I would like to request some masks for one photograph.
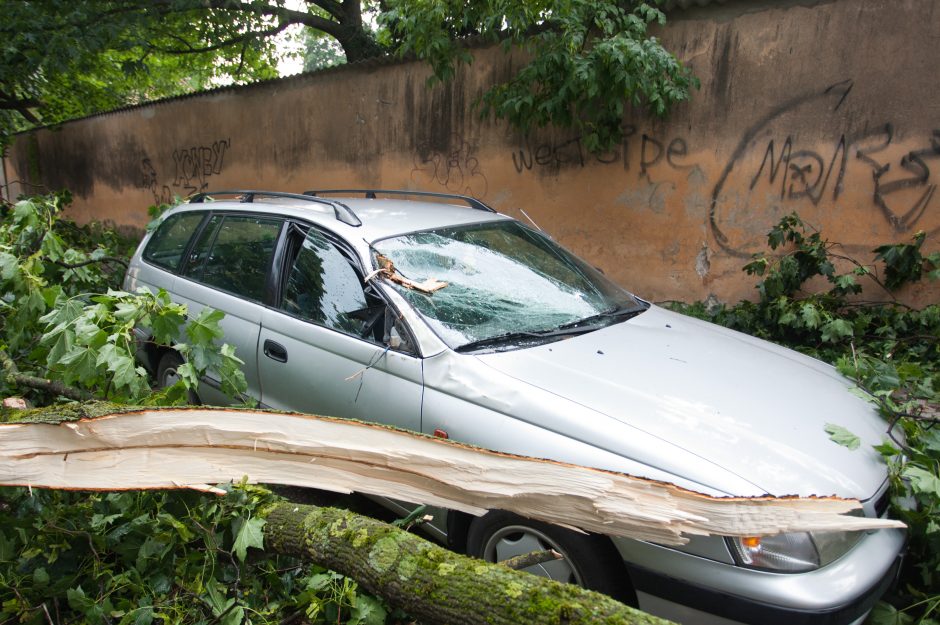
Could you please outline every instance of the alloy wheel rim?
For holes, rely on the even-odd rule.
[[[562,554],[562,559],[547,562],[522,569],[523,571],[562,582],[583,585],[581,574],[571,565],[569,555],[553,540],[545,534],[533,528],[522,525],[513,525],[500,528],[489,537],[483,547],[483,559],[492,562],[500,562],[516,556],[523,555],[533,552],[552,549]]]

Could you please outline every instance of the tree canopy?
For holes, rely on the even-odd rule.
[[[429,62],[437,79],[450,80],[459,64],[473,60],[468,40],[484,43],[502,41],[507,49],[522,48],[526,60],[513,75],[484,94],[481,112],[503,118],[522,130],[549,124],[571,127],[582,133],[587,147],[602,150],[618,140],[626,104],[645,105],[655,114],[665,114],[672,105],[687,98],[694,81],[689,71],[648,32],[649,26],[666,22],[655,0],[484,0],[468,3],[455,0],[88,0],[6,0],[0,32],[0,141],[8,140],[11,133],[39,124],[50,124],[125,105],[202,89],[221,80],[243,83],[274,77],[280,52],[274,37],[296,24],[306,31],[308,69],[327,56],[335,64],[336,56],[316,51],[338,46],[349,63],[387,54],[410,55]]]

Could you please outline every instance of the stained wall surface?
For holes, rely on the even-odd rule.
[[[784,215],[795,211],[850,255],[869,261],[874,245],[907,240],[918,230],[940,238],[940,103],[936,69],[940,64],[940,3],[933,0],[733,1],[674,13],[659,35],[697,74],[702,86],[664,122],[635,111],[624,116],[624,142],[608,154],[591,155],[571,131],[544,129],[524,138],[501,122],[481,121],[471,107],[483,90],[519,62],[496,49],[477,51],[477,60],[450,84],[428,88],[428,69],[419,63],[368,63],[262,84],[167,101],[103,115],[20,136],[5,160],[5,177],[53,188],[67,187],[76,195],[72,216],[143,227],[148,205],[204,189],[249,188],[293,191],[342,187],[410,188],[471,194],[520,219],[523,212],[565,245],[589,259],[617,281],[649,299],[691,301],[712,296],[726,302],[754,295],[754,280],[740,271],[750,253],[763,248],[765,232]],[[934,287],[910,296],[916,305],[940,298]]]

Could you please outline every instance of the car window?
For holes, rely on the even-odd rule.
[[[206,228],[197,245],[211,246],[207,254],[203,253],[202,264],[191,264],[187,273],[200,282],[255,301],[260,301],[263,297],[266,278],[281,225],[282,219],[251,216],[230,216],[223,216],[212,241],[212,228]]]
[[[220,225],[223,219],[223,215],[215,214],[208,221],[201,231],[199,235],[194,243],[187,262],[181,268],[182,275],[199,279],[204,268],[204,264],[209,255],[210,249]]]
[[[320,233],[311,228],[306,234],[296,249],[296,254],[288,270],[280,306],[284,311],[301,318],[344,332],[359,335],[369,314],[369,308],[360,277],[344,254]]]
[[[202,212],[186,212],[172,215],[164,220],[158,227],[151,237],[143,253],[143,258],[148,262],[173,271],[177,270],[188,243],[193,233],[206,214]]]
[[[397,275],[419,286],[426,281],[443,286],[429,293],[400,281],[392,283],[447,344],[455,349],[504,336],[547,334],[575,325],[579,328],[598,327],[614,322],[619,311],[639,311],[644,307],[633,296],[608,280],[594,268],[571,254],[543,235],[510,220],[407,234],[374,243],[376,267],[390,261]]]

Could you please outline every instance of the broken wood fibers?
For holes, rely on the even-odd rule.
[[[689,535],[768,535],[782,532],[862,530],[905,527],[900,521],[844,515],[860,507],[859,502],[832,497],[711,497],[667,483],[553,461],[499,453],[389,427],[350,420],[270,411],[204,408],[140,408],[86,402],[70,409],[61,407],[26,412],[18,422],[0,424],[0,484],[64,489],[101,490],[188,488],[207,491],[218,490],[209,485],[248,477],[251,482],[295,485],[345,493],[356,492],[433,505],[479,515],[492,508],[581,530],[670,544],[683,544]]]

